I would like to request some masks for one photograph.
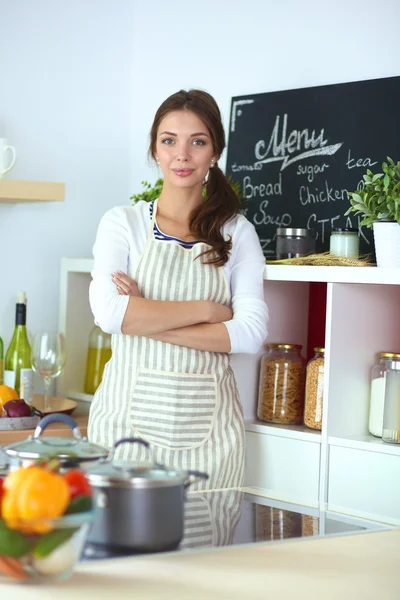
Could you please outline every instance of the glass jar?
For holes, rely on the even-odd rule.
[[[352,258],[359,258],[359,242],[358,229],[354,228],[333,228],[330,237],[330,252],[332,255]]]
[[[313,253],[315,249],[315,238],[313,230],[300,228],[278,228],[276,234],[276,258],[281,259],[292,258],[302,256]]]
[[[90,332],[89,339],[84,389],[84,392],[88,394],[94,394],[101,382],[105,365],[111,357],[111,335],[102,331],[100,327],[95,325]]]
[[[391,361],[400,359],[400,354],[389,352],[380,352],[378,355],[378,361],[371,369],[370,407],[369,416],[369,432],[376,437],[382,437],[383,421],[385,398],[385,390],[387,366],[390,365]]]
[[[302,515],[302,537],[309,537],[318,536],[320,532],[320,518],[316,516]]]
[[[294,344],[279,344],[268,344],[268,352],[262,357],[260,373],[258,407],[257,415],[260,420],[280,424],[302,424],[304,405],[305,362],[300,353],[302,346]]]
[[[279,540],[302,537],[302,514],[278,508],[262,505],[255,504],[255,541]]]
[[[322,430],[323,401],[324,385],[324,372],[325,348],[314,347],[315,356],[309,362],[307,366],[306,373],[305,401],[304,418],[304,423],[308,428]]]
[[[385,442],[400,444],[400,359],[397,357],[388,362],[386,369],[385,399],[383,419],[382,440]]]

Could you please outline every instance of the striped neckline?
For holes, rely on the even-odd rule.
[[[177,243],[185,248],[192,248],[198,241],[185,241],[179,238],[172,236],[167,235],[162,232],[158,227],[156,218],[154,219],[153,232],[154,238],[158,240],[173,241]],[[154,199],[149,206],[150,220],[152,219],[154,210]]]

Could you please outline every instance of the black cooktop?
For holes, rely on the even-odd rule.
[[[185,530],[183,539],[177,551],[271,541],[314,536],[323,536],[366,531],[370,527],[366,523],[340,515],[321,512],[316,509],[289,504],[237,490],[221,490],[189,493],[185,508]],[[138,554],[133,552],[117,553],[108,550],[104,547],[87,543],[80,560],[91,560]]]

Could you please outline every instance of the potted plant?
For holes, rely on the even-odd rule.
[[[369,168],[364,176],[364,189],[349,193],[351,206],[345,214],[345,217],[352,212],[363,217],[360,224],[369,228],[373,228],[377,267],[400,267],[400,161],[396,163],[388,156],[387,161],[382,163],[382,173],[373,173]]]

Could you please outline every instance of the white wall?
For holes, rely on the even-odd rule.
[[[140,190],[142,179],[154,180],[158,173],[146,163],[148,133],[155,110],[164,98],[181,88],[200,87],[212,93],[220,105],[226,126],[229,120],[230,98],[235,95],[399,75],[400,38],[398,31],[400,4],[398,0],[338,0],[327,3],[316,0],[249,0],[240,3],[233,0],[203,0],[196,3],[177,0],[143,2],[136,0],[0,0],[0,137],[7,137],[18,149],[18,161],[11,178],[63,181],[67,184],[64,204],[0,205],[0,334],[8,343],[13,325],[15,292],[25,288],[29,298],[29,326],[32,331],[57,324],[59,269],[60,257],[90,256],[96,228],[101,214],[112,205],[129,203],[129,195]]]
[[[90,255],[97,224],[102,214],[112,205],[128,203],[131,192],[130,127],[132,88],[132,34],[133,4],[128,0],[114,2],[104,0],[0,0],[0,137],[7,137],[18,152],[16,167],[9,173],[9,178],[18,179],[66,182],[65,203],[0,204],[0,334],[7,343],[13,330],[15,295],[20,288],[28,294],[28,326],[31,332],[47,327],[56,329],[58,316],[58,296],[60,260],[62,256],[77,257]]]

